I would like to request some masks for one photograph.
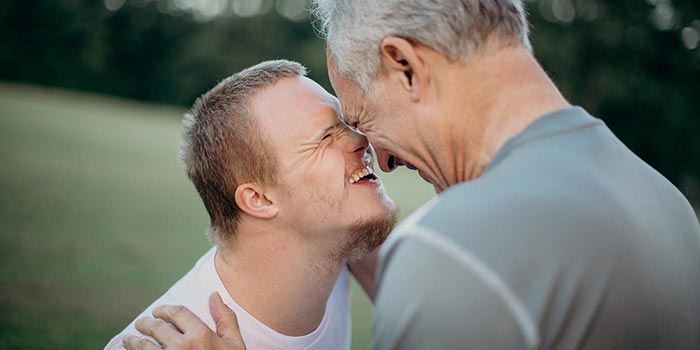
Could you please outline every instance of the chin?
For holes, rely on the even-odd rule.
[[[341,246],[337,255],[342,259],[350,261],[359,259],[378,248],[385,240],[396,224],[398,216],[398,211],[391,201],[387,198],[386,205],[382,205],[373,215],[369,215],[357,220],[351,224],[346,240]]]
[[[363,217],[375,216],[382,215],[378,213],[386,213],[395,211],[396,207],[392,199],[388,196],[383,187],[374,187],[371,192],[366,192],[357,197],[362,197],[362,199],[355,197],[354,199],[360,200],[363,204],[361,205],[363,212],[367,213],[369,210],[369,214],[364,214]]]

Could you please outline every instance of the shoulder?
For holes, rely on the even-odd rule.
[[[448,238],[425,231],[415,230],[390,250],[382,264],[376,307],[374,335],[375,348],[462,348],[466,344],[473,344],[485,348],[523,348],[527,344],[535,344],[537,336],[535,324],[525,306],[503,277],[481,258]],[[499,329],[500,337],[496,338],[489,335],[493,329]]]
[[[470,245],[474,239],[491,241],[497,243],[518,236],[528,240],[549,238],[555,232],[559,235],[575,235],[587,227],[609,223],[612,216],[600,201],[605,199],[608,194],[594,194],[572,184],[565,184],[555,179],[539,179],[521,183],[516,180],[490,177],[479,179],[452,187],[439,196],[421,216],[413,218],[413,222],[417,227],[434,231],[459,242]],[[617,200],[611,197],[608,202]]]
[[[203,255],[191,270],[190,270],[167,290],[164,294],[159,297],[132,320],[126,328],[117,335],[105,346],[105,350],[119,350],[123,349],[121,343],[123,338],[128,335],[141,335],[135,328],[135,322],[140,318],[148,316],[152,316],[152,312],[155,307],[166,304],[177,305],[184,305],[199,317],[206,321],[206,317],[209,316],[208,307],[208,296],[207,291],[211,290],[210,286],[206,285],[207,278],[210,278],[211,271],[213,271],[213,262],[211,258],[215,252],[214,248]],[[210,263],[212,268],[208,268]]]
[[[471,256],[504,276],[529,275],[529,271],[548,265],[559,265],[567,261],[575,261],[584,265],[597,266],[618,256],[629,238],[622,234],[618,234],[621,225],[627,225],[621,215],[610,209],[616,205],[603,203],[599,201],[614,202],[616,198],[605,199],[609,194],[600,195],[587,193],[571,186],[561,186],[557,184],[534,184],[530,186],[499,185],[489,180],[484,182],[457,186],[441,195],[422,213],[398,227],[385,250],[384,258],[391,258],[391,252],[405,242],[412,241],[448,256],[460,257]]]

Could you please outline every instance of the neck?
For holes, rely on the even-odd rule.
[[[531,54],[521,47],[500,49],[481,54],[465,63],[450,63],[446,69],[450,70],[444,81],[446,97],[445,108],[438,112],[445,117],[440,120],[439,130],[444,130],[441,138],[445,143],[440,148],[447,151],[435,156],[438,173],[431,176],[434,180],[436,189],[440,191],[450,186],[479,177],[497,152],[508,140],[521,132],[534,121],[549,112],[568,107],[568,103]]]
[[[316,249],[306,249],[298,244],[299,239],[290,239],[298,236],[291,232],[284,232],[268,227],[250,227],[253,225],[239,225],[234,243],[226,247],[220,247],[215,260],[216,269],[226,289],[239,305],[257,319],[276,331],[289,336],[299,336],[308,334],[317,328],[324,316],[326,304],[344,264],[341,260],[333,262],[329,256],[319,256]]]

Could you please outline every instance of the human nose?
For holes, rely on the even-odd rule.
[[[366,152],[369,147],[369,142],[365,135],[354,130],[349,130],[346,137],[346,141],[345,150],[350,153],[354,153],[359,152],[363,154]]]
[[[380,169],[384,172],[388,173],[394,171],[399,165],[396,161],[396,157],[386,152],[377,150],[375,148],[375,152],[377,155],[377,159]]]

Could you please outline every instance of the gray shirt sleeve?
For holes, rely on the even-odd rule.
[[[690,204],[672,184],[633,154],[601,123],[577,108],[560,111],[533,123],[524,132],[507,142],[478,179],[450,187],[405,220],[386,241],[382,249],[373,343],[376,349],[657,349],[700,349],[700,226]]]
[[[376,305],[376,315],[374,328],[373,349],[528,349],[528,340],[517,314],[517,306],[512,305],[508,293],[495,290],[505,287],[492,279],[486,266],[479,266],[478,260],[455,251],[437,241],[422,240],[410,232],[383,257],[388,262],[384,269]],[[403,273],[391,273],[391,269],[398,269]]]

